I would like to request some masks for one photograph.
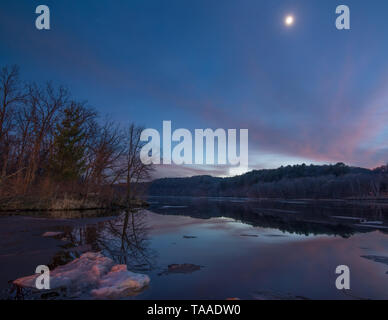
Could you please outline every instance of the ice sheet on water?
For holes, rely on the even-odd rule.
[[[106,298],[113,299],[136,294],[149,284],[150,280],[148,276],[142,274],[138,274],[128,271],[126,265],[116,265],[112,267],[111,271],[100,279],[98,288],[91,291],[92,296],[96,298]]]
[[[112,259],[104,256],[100,253],[91,252],[87,252],[80,257],[65,265],[58,267],[50,272],[50,285],[51,289],[64,288],[73,296],[89,296],[97,298],[119,298],[136,294],[149,284],[150,280],[148,276],[129,272],[126,265],[115,265]],[[35,282],[39,274],[20,278],[14,281],[17,286],[28,288],[35,288]]]

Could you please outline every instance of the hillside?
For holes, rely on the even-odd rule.
[[[342,163],[338,163],[334,165],[304,165],[285,166],[275,169],[254,170],[239,176],[224,178],[205,176],[197,176],[186,178],[167,178],[155,180],[149,185],[149,195],[170,196],[220,196],[278,198],[333,198],[356,197],[377,197],[386,196],[388,189],[388,182],[387,165],[373,170],[348,166]]]

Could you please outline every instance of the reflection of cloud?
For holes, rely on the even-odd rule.
[[[156,237],[154,243],[160,243],[157,239],[166,239],[165,235],[174,235],[167,241],[176,241],[173,248],[176,257],[185,257],[190,247],[189,254],[192,263],[205,264],[206,270],[191,288],[200,297],[209,297],[209,288],[220,288],[220,283],[229,284],[234,291],[237,285],[239,292],[249,295],[256,291],[271,290],[318,299],[343,299],[350,298],[335,288],[336,266],[344,264],[349,266],[351,271],[351,294],[365,298],[381,298],[387,296],[385,281],[386,266],[361,258],[361,256],[372,253],[385,256],[387,240],[383,233],[377,232],[356,234],[349,238],[345,238],[321,235],[300,235],[269,228],[253,227],[235,220],[223,218],[199,219],[175,215],[160,216],[148,211],[148,219],[152,225],[151,236]],[[202,248],[210,248],[212,258],[207,258],[204,262]],[[185,240],[180,235],[195,235],[197,239]],[[241,234],[255,234],[259,237],[241,237]],[[163,248],[167,252],[173,249],[166,249],[166,244],[162,242]],[[233,280],[229,277],[233,271]],[[203,207],[205,211],[212,208]],[[360,249],[365,246],[370,249]],[[218,266],[228,266],[223,269]],[[239,298],[250,298],[244,296]]]
[[[385,276],[377,264],[360,258],[363,252],[357,247],[366,241],[365,235],[352,237],[352,241],[338,238],[307,238],[303,241],[265,244],[260,242],[260,237],[253,240],[250,249],[242,250],[240,246],[230,245],[228,251],[229,255],[236,255],[239,259],[232,259],[228,257],[218,256],[218,265],[228,265],[228,269],[217,268],[217,278],[209,276],[200,281],[198,291],[205,294],[207,288],[200,286],[206,284],[208,288],[216,285],[221,281],[230,279],[230,270],[244,270],[234,274],[233,281],[240,284],[250,284],[246,290],[258,291],[265,290],[281,292],[304,296],[311,299],[345,299],[350,298],[335,288],[335,268],[339,265],[344,264],[349,266],[351,271],[351,294],[364,298],[387,297],[386,287],[381,284]],[[374,234],[375,240],[382,238]],[[251,254],[256,250],[257,254]]]

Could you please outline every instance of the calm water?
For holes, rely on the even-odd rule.
[[[22,276],[33,274],[37,264],[48,264],[51,268],[70,261],[85,251],[97,250],[112,258],[118,263],[126,263],[130,270],[148,274],[151,279],[150,287],[133,299],[223,299],[237,297],[242,299],[271,298],[350,299],[355,298],[388,299],[388,228],[388,207],[372,203],[361,205],[343,202],[271,201],[256,201],[241,199],[222,199],[150,198],[151,206],[148,210],[131,213],[106,214],[98,217],[91,213],[58,213],[48,216],[27,216],[17,215],[0,217],[0,278],[1,298],[14,298],[9,281]],[[339,265],[348,265],[351,273],[351,290],[345,294],[335,288],[335,268]],[[41,237],[45,231],[63,231],[64,235],[54,238]],[[379,222],[374,228],[372,223],[361,224],[362,219]]]

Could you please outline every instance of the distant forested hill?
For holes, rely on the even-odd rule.
[[[196,176],[188,178],[167,178],[155,180],[149,185],[149,195],[170,196],[211,196],[281,198],[333,198],[356,197],[377,197],[388,196],[388,165],[373,170],[348,166],[342,163],[338,163],[334,165],[305,165],[283,166],[277,169],[263,170],[255,170],[239,176],[224,178],[205,176]]]

